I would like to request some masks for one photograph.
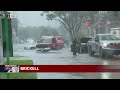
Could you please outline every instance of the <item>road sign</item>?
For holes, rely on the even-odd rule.
[[[12,14],[8,14],[7,17],[9,19],[16,18],[16,16]],[[4,14],[0,14],[0,15],[4,20],[5,16]]]
[[[9,14],[7,15],[8,19],[15,18],[16,18],[16,16],[12,14]]]

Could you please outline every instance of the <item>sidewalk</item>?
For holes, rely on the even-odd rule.
[[[10,57],[9,60],[31,60],[31,59],[27,57],[15,56],[14,57]],[[3,64],[7,59],[6,58],[2,58],[1,60],[0,58],[0,64]]]

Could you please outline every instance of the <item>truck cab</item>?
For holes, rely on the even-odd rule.
[[[50,50],[53,49],[51,50],[55,49],[59,49],[63,47],[64,45],[64,41],[63,37],[59,36],[42,36],[42,37],[38,43],[37,42],[36,48],[40,50]]]

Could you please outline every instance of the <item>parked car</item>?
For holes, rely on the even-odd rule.
[[[33,43],[29,43],[23,48],[26,50],[35,50],[36,48],[36,43],[35,42]]]
[[[82,37],[80,40],[81,48],[80,46],[81,52],[82,53],[88,53],[88,51],[87,42],[93,38],[86,37]]]
[[[93,53],[99,53],[99,56],[103,58],[103,57],[108,56],[109,57],[113,57],[113,55],[120,55],[120,38],[117,37],[111,34],[97,34],[94,40],[93,38],[90,42],[89,40],[87,44],[88,47],[89,55],[92,56],[95,54]]]

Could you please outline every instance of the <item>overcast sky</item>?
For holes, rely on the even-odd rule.
[[[60,23],[56,21],[48,21],[45,16],[40,16],[40,13],[42,12],[38,11],[16,11],[15,13],[21,24],[22,22],[23,25],[30,26],[48,26],[55,27],[59,27]]]

